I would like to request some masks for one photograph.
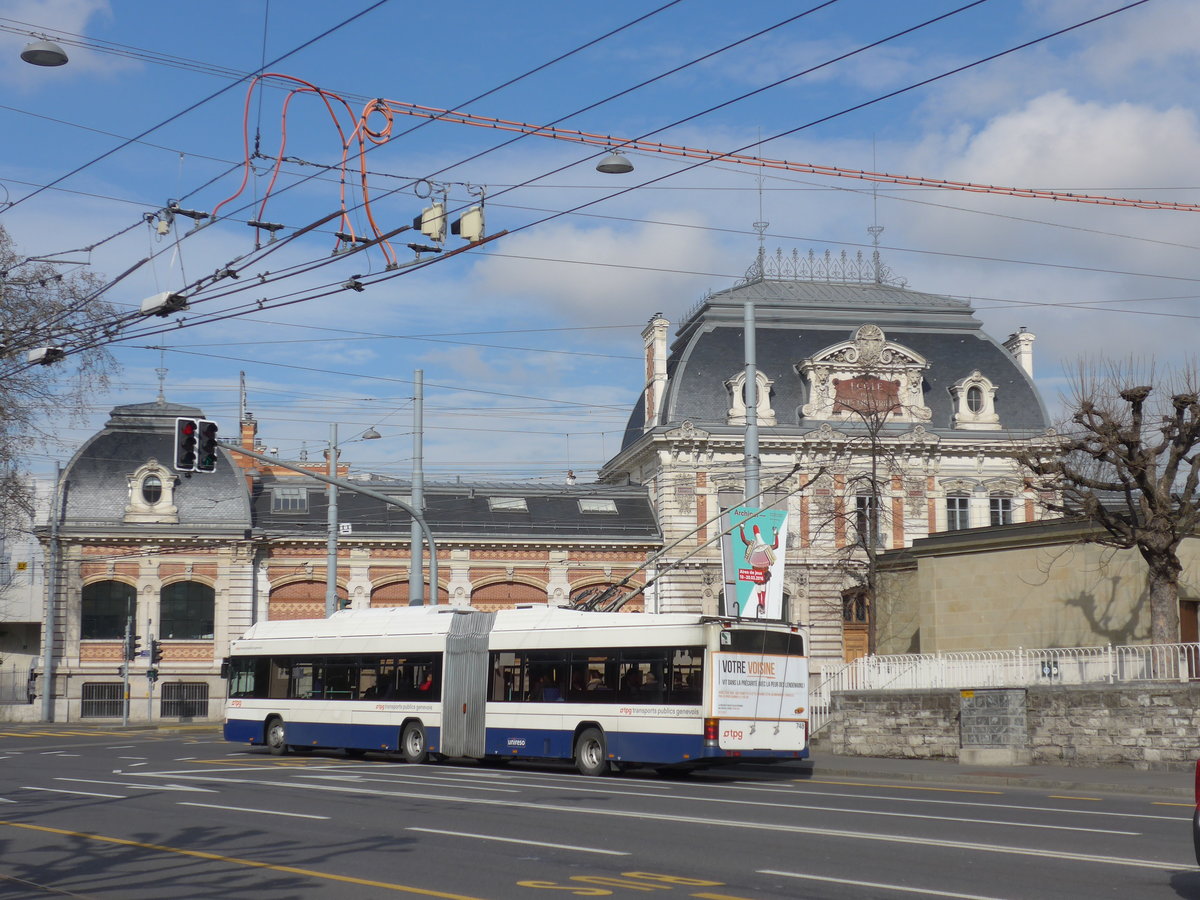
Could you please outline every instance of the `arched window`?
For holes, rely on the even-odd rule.
[[[969,411],[976,414],[982,412],[984,405],[984,398],[982,389],[977,385],[972,385],[967,389],[966,400]]]
[[[142,482],[142,496],[146,503],[152,505],[157,503],[162,495],[162,480],[156,475],[147,475]]]
[[[81,595],[81,630],[80,635],[82,639],[124,639],[127,618],[136,614],[136,590],[132,585],[110,580],[84,585]]]
[[[162,588],[160,595],[160,614],[159,637],[164,639],[187,640],[211,640],[214,636],[214,617],[215,593],[212,587],[198,582],[184,581],[170,584]]]

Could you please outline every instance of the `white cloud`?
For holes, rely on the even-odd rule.
[[[64,44],[69,60],[67,65],[50,69],[33,66],[22,61],[18,55],[26,43],[46,37],[52,40],[69,40],[87,32],[97,19],[112,17],[109,0],[0,0],[0,24],[27,32],[23,33],[0,32],[0,83],[28,90],[41,85],[76,79],[84,75],[108,74],[136,67],[136,63],[122,57]]]

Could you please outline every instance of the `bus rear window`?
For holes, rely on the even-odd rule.
[[[736,628],[731,630],[723,631],[721,637],[721,650],[771,655],[805,656],[805,649],[802,635],[794,632],[783,632]]]

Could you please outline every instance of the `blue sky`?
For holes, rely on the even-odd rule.
[[[246,0],[186,4],[113,0],[0,0],[0,117],[4,133],[0,219],[26,254],[41,256],[85,247],[134,226],[79,258],[110,278],[151,253],[158,255],[110,291],[107,300],[131,308],[156,292],[177,289],[253,251],[252,219],[272,177],[270,160],[257,160],[244,193],[203,230],[180,218],[165,237],[144,222],[176,197],[188,208],[210,211],[236,191],[242,175],[244,116],[267,156],[279,152],[285,91],[278,80],[250,97],[236,78],[288,53],[272,69],[342,95],[353,111],[340,119],[347,132],[368,99],[377,97],[482,115],[627,137],[649,134],[671,144],[729,152],[788,131],[760,148],[765,157],[926,177],[1188,203],[1200,202],[1200,127],[1197,122],[1199,4],[1157,0],[877,103],[868,102],[1124,5],[1116,0],[989,0],[957,13],[964,2],[839,0],[785,25],[775,25],[821,3],[641,3],[384,3],[339,29],[337,25],[373,4]],[[241,371],[264,443],[286,456],[319,455],[334,421],[345,441],[373,425],[387,438],[343,451],[353,467],[406,477],[411,463],[412,372],[424,370],[427,478],[561,480],[569,467],[586,479],[614,451],[644,376],[639,331],[655,311],[675,322],[707,292],[731,286],[754,259],[760,198],[758,171],[722,162],[701,166],[635,152],[630,176],[599,175],[595,148],[531,137],[496,150],[511,134],[467,126],[394,117],[393,137],[366,155],[375,218],[385,232],[411,222],[431,185],[459,208],[486,191],[487,231],[511,234],[477,249],[389,279],[379,250],[334,257],[336,220],[288,242],[216,286],[162,334],[135,333],[111,347],[123,369],[86,422],[58,423],[31,463],[43,471],[101,425],[113,405],[154,399],[165,366],[167,399],[199,406],[234,433]],[[1080,355],[1154,357],[1161,368],[1183,364],[1195,346],[1200,213],[1096,206],[864,182],[769,170],[760,184],[768,250],[870,250],[868,226],[878,221],[885,262],[914,289],[971,299],[990,334],[1002,338],[1023,324],[1036,333],[1036,377],[1051,406]],[[287,156],[262,216],[289,234],[338,210],[340,139],[319,100],[309,93],[292,99],[286,120]],[[17,58],[32,33],[62,41],[72,61],[58,70],[29,67]],[[671,124],[949,12],[947,18],[681,124]],[[599,102],[764,29],[763,35],[608,102]],[[360,235],[369,226],[352,190],[349,222]],[[357,274],[369,287],[320,297]],[[526,73],[618,28],[619,32],[525,77]],[[393,243],[402,262],[413,258],[408,232]],[[136,143],[113,149],[177,114]]]

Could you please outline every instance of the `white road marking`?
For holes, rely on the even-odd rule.
[[[890,891],[894,892],[918,894],[922,896],[952,898],[956,900],[1004,900],[1004,898],[998,898],[990,896],[952,892],[926,888],[916,888],[899,885],[869,882],[842,878],[828,877],[771,870],[758,870],[758,874],[787,877],[822,882]]]
[[[558,849],[606,855],[621,856],[631,855],[627,852],[607,850],[594,848],[504,837],[474,833],[469,833],[419,827],[409,827],[404,830],[500,842],[528,845],[537,847]]]
[[[360,788],[347,785],[231,778],[212,775],[180,774],[175,776],[183,779],[222,783],[299,788],[306,790],[361,794],[377,797],[398,797],[507,808],[516,807],[540,811],[559,812],[596,817],[628,818],[676,824],[695,824],[706,828],[721,827],[774,832],[966,850],[1170,871],[1195,869],[1194,862],[1178,863],[1044,850],[1032,848],[858,831],[721,819],[712,817],[674,815],[599,808],[581,805],[561,806],[542,803],[400,791],[386,791],[375,788]]]
[[[151,782],[135,783],[97,780],[93,779],[62,777],[56,777],[55,780],[69,783],[76,782],[90,784],[98,784],[129,787],[141,790],[153,790],[195,792],[218,792],[212,789],[170,784],[164,785]]]
[[[991,809],[1059,813],[1078,815],[1113,817],[1123,819],[1147,819],[1169,821],[1190,820],[1191,814],[1183,816],[1167,816],[1087,809],[1036,806],[986,802],[974,800],[953,800],[837,792],[795,788],[806,796],[834,797],[881,800],[902,803],[965,806],[976,808],[982,807]],[[705,786],[719,790],[735,789],[768,793],[778,796],[781,791],[777,789],[736,785],[711,785]]]
[[[119,756],[118,759],[133,760],[147,760],[149,757],[139,756]]]
[[[80,791],[31,786],[23,786],[22,789],[30,790],[87,796],[117,799],[127,799],[126,795],[117,795],[104,793]]]
[[[177,805],[200,807],[243,812],[322,820],[329,820],[329,816],[306,814],[258,809],[236,807],[185,801],[181,801]]]
[[[147,762],[137,762],[133,763],[130,763],[129,766],[131,768],[133,767],[144,766],[148,764]]]
[[[356,783],[367,782],[372,782],[394,784],[394,780],[383,778],[373,778],[355,775],[343,775],[296,772],[296,777]],[[483,787],[475,783],[460,785],[465,789],[476,791],[512,793],[521,793],[521,789],[513,788]],[[423,779],[413,779],[413,783],[431,783],[435,785],[445,784],[448,779],[421,778]]]
[[[7,803],[15,803],[18,801],[14,800],[5,798],[0,798],[0,802]]]
[[[105,748],[109,750],[128,749],[132,749],[137,745],[121,745],[119,746],[112,746]]]

